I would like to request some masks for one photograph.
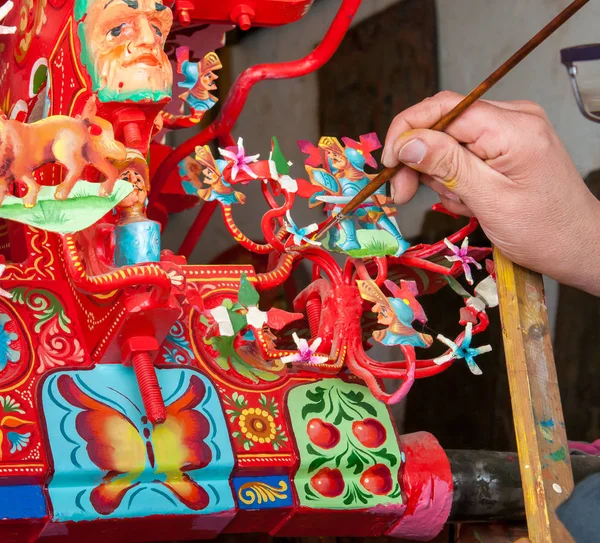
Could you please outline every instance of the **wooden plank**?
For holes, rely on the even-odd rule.
[[[526,526],[499,524],[464,524],[456,526],[454,543],[528,543],[527,535],[528,535]]]
[[[495,248],[494,253],[507,367],[527,517],[529,536],[532,543],[567,543],[573,540],[555,514],[556,507],[570,495],[574,486],[555,365],[553,355],[547,309],[545,303],[542,276],[512,263]]]

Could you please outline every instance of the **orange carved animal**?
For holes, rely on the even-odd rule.
[[[90,164],[100,171],[106,178],[101,187],[100,195],[104,196],[111,193],[119,173],[109,159],[122,161],[126,159],[127,153],[124,145],[115,140],[113,128],[109,122],[96,116],[96,99],[92,96],[86,104],[81,115],[73,117],[59,115],[46,118],[31,124],[24,123],[0,117],[0,205],[9,191],[10,183],[15,180],[27,184],[28,191],[24,199],[24,207],[32,207],[36,204],[39,187],[33,176],[34,171],[45,164],[53,162],[63,165],[67,169],[63,182],[58,185],[55,194],[56,199],[66,199],[75,184],[80,179],[86,165]]]

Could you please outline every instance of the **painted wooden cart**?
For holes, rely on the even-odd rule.
[[[300,144],[307,155],[305,180],[295,176],[275,138],[268,160],[246,154],[243,141],[233,142],[230,133],[254,84],[267,79],[298,77],[321,67],[336,50],[361,2],[344,0],[327,34],[312,54],[294,62],[250,67],[234,84],[215,121],[175,150],[161,143],[163,131],[196,126],[217,100],[210,92],[221,64],[214,51],[228,27],[279,26],[300,19],[310,9],[310,0],[177,0],[17,0],[0,7],[4,19],[0,41],[0,155],[0,251],[4,258],[0,307],[0,541],[134,541],[212,538],[221,533],[258,532],[281,536],[391,536],[423,541],[437,536],[450,514],[453,484],[448,458],[433,436],[423,433],[399,437],[387,406],[404,398],[416,379],[437,375],[462,358],[476,375],[480,370],[474,359],[488,348],[471,348],[471,339],[488,326],[486,309],[497,304],[493,263],[486,262],[487,276],[473,289],[458,281],[464,274],[472,286],[471,265],[480,268],[490,249],[468,247],[468,236],[478,226],[475,220],[439,243],[409,247],[395,224],[390,198],[380,193],[320,245],[310,239],[316,225],[297,226],[290,213],[295,199],[333,214],[370,176],[364,169],[378,165],[371,154],[381,145],[374,134]],[[160,229],[169,213],[204,201],[186,244],[192,249],[211,214],[219,207],[232,237],[246,249],[269,259],[268,271],[258,274],[252,266],[189,266],[185,257],[160,249]],[[451,287],[464,301],[456,341],[438,334],[438,356],[421,358],[416,353],[433,345],[418,298]],[[259,182],[270,210],[262,217],[263,242],[250,241],[236,226],[231,208],[244,202],[243,185]],[[313,281],[287,308],[265,307],[260,296],[284,283],[302,258],[313,263]],[[403,353],[397,362],[379,363],[367,355],[372,339]],[[402,384],[390,393],[382,385],[384,377]],[[174,74],[182,95],[170,104]],[[341,267],[330,253],[341,253],[347,261]]]

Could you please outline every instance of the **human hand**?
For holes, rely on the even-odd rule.
[[[449,92],[443,92],[404,111],[394,119],[388,132],[382,160],[386,167],[392,167],[401,162],[408,165],[392,179],[392,194],[396,203],[404,204],[414,198],[420,181],[439,193],[442,204],[451,212],[468,216],[476,216],[489,239],[511,260],[530,269],[546,274],[561,282],[600,295],[600,203],[587,188],[541,107],[531,102],[477,102],[452,123],[444,133],[427,130],[460,102],[464,96]]]

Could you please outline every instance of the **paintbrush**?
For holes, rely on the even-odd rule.
[[[590,0],[575,0],[552,21],[467,96],[452,110],[440,119],[431,129],[437,131],[445,131],[452,122],[489,90],[535,49],[582,8]],[[405,166],[401,163],[395,167],[384,169],[337,214],[328,218],[311,239],[316,240],[323,236],[332,228],[344,220],[349,218],[352,213]]]

